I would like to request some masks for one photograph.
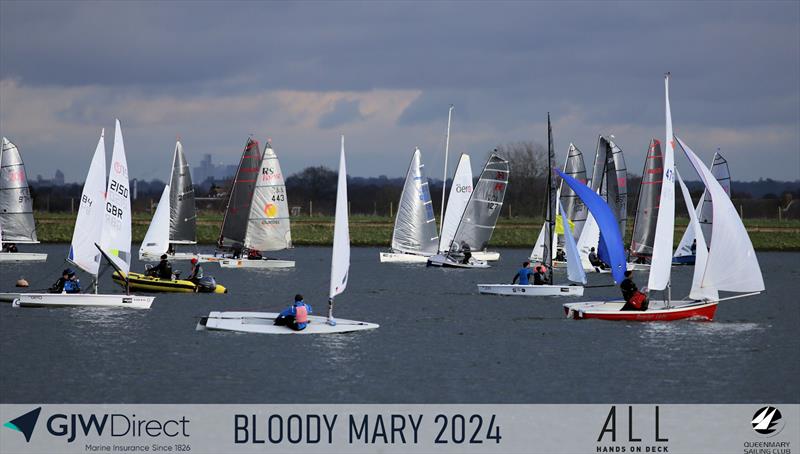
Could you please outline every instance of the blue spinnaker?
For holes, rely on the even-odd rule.
[[[626,269],[626,259],[623,242],[618,222],[606,201],[584,184],[556,169],[563,180],[578,196],[588,208],[598,225],[600,232],[601,249],[605,249],[605,254],[608,258],[608,263],[615,281],[619,284],[624,278],[624,273]]]

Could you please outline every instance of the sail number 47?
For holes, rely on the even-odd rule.
[[[434,419],[435,425],[440,425],[440,429],[434,441],[437,444],[449,444],[447,443],[460,444],[466,443],[473,444],[480,444],[492,441],[499,445],[501,439],[500,430],[500,426],[495,423],[496,417],[493,413],[490,419],[485,425],[483,416],[476,414],[467,417],[460,414],[451,415],[439,414]]]

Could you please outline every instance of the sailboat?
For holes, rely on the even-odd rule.
[[[485,250],[494,230],[501,211],[509,177],[509,166],[508,161],[492,153],[486,163],[477,184],[471,193],[458,225],[451,241],[447,243],[441,243],[440,248],[448,244],[445,251],[429,258],[427,262],[428,266],[467,268],[489,268],[489,263],[474,256],[470,258],[464,253],[474,250]]]
[[[0,246],[4,246],[0,255],[0,263],[9,262],[45,262],[48,254],[24,252],[10,252],[6,250],[9,244],[38,244],[35,222],[33,215],[32,199],[24,165],[18,149],[11,141],[3,137],[0,152]]]
[[[421,152],[417,146],[414,151],[407,173],[397,212],[392,238],[392,250],[388,252],[380,252],[380,262],[410,263],[427,261],[427,257],[436,254],[439,241],[429,188],[427,179],[423,170],[424,166],[421,161]]]
[[[765,288],[757,258],[746,230],[727,193],[710,171],[687,145],[673,134],[669,94],[669,73],[665,77],[666,130],[667,144],[663,157],[662,183],[648,285],[651,295],[649,306],[643,311],[622,311],[624,301],[608,301],[564,304],[566,316],[578,319],[593,318],[609,320],[649,321],[667,321],[691,318],[712,321],[720,301],[751,296],[762,292]],[[670,284],[675,211],[675,179],[679,184],[690,218],[690,227],[694,232],[697,243],[697,253],[691,288],[687,300],[672,301]],[[704,235],[687,188],[674,165],[674,153],[676,140],[705,185],[711,201],[715,219],[712,228],[712,241],[707,248]],[[652,291],[665,291],[663,301],[654,301]],[[739,292],[743,294],[720,298],[719,291]]]
[[[13,303],[15,307],[96,306],[149,309],[155,297],[124,294],[98,294],[98,273],[102,256],[119,274],[128,275],[131,255],[131,214],[127,164],[120,123],[117,119],[108,185],[105,178],[105,152],[104,131],[100,137],[85,182],[67,261],[93,276],[95,293],[62,294],[38,293],[23,293]]]
[[[269,334],[329,334],[376,329],[380,325],[372,323],[342,319],[333,319],[334,298],[345,290],[348,280],[350,261],[350,250],[346,167],[344,147],[344,136],[342,136],[337,191],[333,246],[332,250],[328,313],[327,317],[309,315],[310,322],[306,328],[300,331],[295,331],[285,326],[278,326],[273,323],[280,313],[272,312],[212,312],[206,317],[202,317],[198,323],[196,330],[214,330]]]
[[[628,269],[648,269],[655,238],[655,231],[659,208],[658,204],[662,186],[663,158],[660,141],[654,138],[650,142],[646,157],[640,185],[629,253],[633,263],[629,263]]]
[[[710,244],[712,232],[713,218],[712,202],[708,193],[708,191],[704,191],[703,195],[697,205],[695,212],[698,218],[706,240],[706,244]],[[673,264],[682,265],[693,265],[695,262],[695,254],[692,250],[692,246],[695,240],[695,236],[692,228],[687,228],[684,232],[683,236],[673,256]],[[730,183],[731,182],[730,173],[727,160],[718,152],[714,154],[711,167],[711,172],[728,196],[731,194]]]
[[[189,165],[186,159],[181,142],[178,140],[175,147],[171,171],[168,196],[160,198],[158,207],[165,206],[167,216],[161,216],[156,224],[156,215],[152,220],[147,233],[139,251],[139,260],[144,261],[159,261],[162,254],[167,254],[171,260],[188,260],[199,257],[197,253],[179,252],[174,251],[174,245],[196,245],[196,214],[195,197]]]
[[[542,261],[547,270],[547,280],[550,284],[538,285],[494,284],[478,284],[479,292],[483,294],[517,295],[528,296],[583,296],[583,287],[572,285],[553,285],[553,255],[548,247],[554,245],[555,229],[556,205],[558,205],[562,220],[568,219],[563,205],[556,195],[556,188],[552,165],[555,157],[554,146],[549,113],[548,116],[548,163],[547,192],[548,202],[546,216],[542,255]],[[586,284],[586,274],[581,266],[576,243],[568,223],[562,221],[564,226],[564,235],[566,253],[569,254],[567,262],[568,266],[568,278],[573,281]]]
[[[248,138],[230,192],[228,202],[218,243],[219,247],[234,252],[221,257],[203,256],[204,260],[218,262],[223,268],[239,268],[258,269],[295,267],[294,261],[260,257],[260,251],[276,251],[292,247],[288,204],[285,185],[279,162],[269,141],[262,155],[258,142]],[[259,255],[247,255],[248,251],[256,251]]]

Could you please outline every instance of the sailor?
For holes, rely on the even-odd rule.
[[[160,278],[161,279],[172,279],[172,267],[171,263],[167,260],[169,255],[163,254],[160,261],[158,265],[149,269],[147,275]]]
[[[461,246],[462,246],[463,259],[462,262],[464,264],[469,264],[472,256],[470,246],[466,242],[462,242]]]
[[[311,306],[305,303],[302,295],[298,294],[294,298],[294,303],[288,308],[282,311],[274,321],[274,325],[281,326],[286,326],[295,331],[300,331],[306,328],[309,322],[308,315],[313,312]]]
[[[516,284],[519,279],[519,285],[530,285],[530,280],[529,282],[530,277],[534,275],[533,271],[530,267],[530,261],[526,261],[522,263],[522,267],[517,273],[514,277],[512,281],[512,285]]]
[[[544,285],[547,283],[546,274],[546,270],[544,266],[540,265],[535,267],[535,272],[533,276],[534,280],[534,285]]]
[[[49,293],[80,293],[80,283],[74,272],[70,267],[62,271],[62,277],[57,280],[48,290]]]
[[[261,260],[263,257],[258,250],[254,249],[249,249],[248,252],[247,259],[250,260]]]
[[[691,252],[692,255],[696,255],[696,251],[697,245],[696,239],[694,239],[692,244],[690,248]]]
[[[589,252],[588,258],[592,266],[602,269],[608,268],[607,267],[607,266],[603,261],[599,259],[594,247],[590,247],[590,254]]]
[[[192,269],[187,279],[197,284],[204,276],[203,274],[203,270],[196,257],[191,258]]]
[[[647,309],[649,302],[646,295],[638,290],[638,287],[632,279],[632,270],[628,270],[624,272],[625,279],[620,283],[620,287],[625,304],[620,310],[627,311],[643,311]]]
[[[15,243],[5,243],[2,248],[2,252],[14,253],[19,252]]]
[[[173,243],[169,243],[168,249],[167,250],[167,254],[172,255],[174,255],[176,252],[175,246]]]
[[[558,250],[557,248],[556,259],[557,261],[564,262],[566,261],[566,257],[565,252],[563,249],[559,248]]]

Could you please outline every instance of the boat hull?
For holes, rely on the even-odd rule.
[[[19,298],[15,299],[13,303],[13,307],[114,307],[134,309],[149,309],[155,297],[135,295],[111,294],[35,294],[20,294]]]
[[[211,330],[266,334],[334,334],[375,329],[379,327],[378,324],[337,318],[334,326],[327,324],[327,317],[309,316],[310,323],[303,331],[295,331],[285,326],[273,325],[279,313],[275,312],[212,312],[206,317],[202,317],[196,326],[196,330]]]
[[[195,253],[187,252],[179,252],[174,254],[168,254],[168,260],[173,261],[189,261],[193,258],[198,258],[199,261],[205,261],[200,259],[200,255]],[[140,261],[152,262],[156,262],[160,261],[161,254],[154,254],[144,253],[140,252],[139,257]]]
[[[671,321],[689,319],[707,321],[712,321],[719,302],[693,302],[666,307],[663,303],[651,303],[647,311],[621,311],[624,303],[621,299],[616,301],[606,301],[575,303],[568,303],[563,305],[566,317],[578,320],[585,319],[595,319],[617,321]]]
[[[486,294],[512,296],[526,296],[530,297],[547,296],[582,296],[584,292],[584,287],[575,285],[525,285],[503,284],[478,284],[479,293]]]
[[[673,257],[672,262],[673,265],[694,265],[696,260],[696,256],[692,255],[688,255],[686,256],[681,256]]]
[[[389,252],[380,252],[379,258],[381,263],[426,263],[430,257],[427,256],[419,255],[407,253]],[[480,252],[473,253],[473,257],[478,260],[487,261],[496,261],[500,259],[500,253],[495,251],[482,251]]]
[[[469,263],[462,263],[461,261],[457,261],[445,255],[437,254],[427,259],[427,266],[444,267],[468,269],[484,269],[490,267],[486,261],[478,260],[473,257]]]
[[[194,282],[187,280],[174,280],[161,279],[131,272],[128,275],[130,283],[130,289],[135,291],[177,293],[193,293],[198,291],[197,286]],[[124,288],[126,284],[125,279],[117,272],[113,272],[112,277],[113,281]],[[217,284],[213,292],[206,292],[209,293],[223,294],[228,292],[224,286]]]
[[[257,269],[289,268],[295,267],[295,261],[272,259],[261,259],[255,260],[245,259],[238,259],[226,258],[216,262],[223,268]]]
[[[47,259],[47,254],[39,253],[17,252],[0,252],[0,263],[39,262],[45,262]]]

